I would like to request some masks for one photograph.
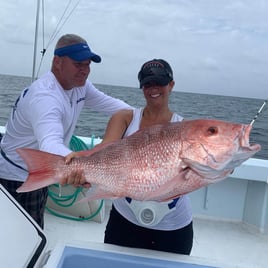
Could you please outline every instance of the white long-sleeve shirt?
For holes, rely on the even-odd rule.
[[[72,136],[81,111],[84,106],[100,112],[110,115],[121,109],[132,109],[129,105],[120,100],[111,97],[96,89],[92,83],[87,80],[85,86],[74,88],[70,90],[64,90],[59,83],[52,72],[48,72],[33,83],[21,93],[14,106],[6,126],[6,132],[1,142],[1,147],[9,159],[15,163],[25,168],[27,167],[16,151],[17,148],[27,147],[65,156],[71,152],[68,146]],[[0,154],[0,178],[21,181],[25,181],[28,173],[16,167],[7,161]]]

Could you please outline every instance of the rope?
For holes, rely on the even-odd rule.
[[[60,186],[57,184],[53,184],[53,185],[49,187],[49,196],[52,200],[53,202],[62,207],[69,207],[73,205],[77,198],[80,192],[82,192],[82,187],[76,188],[73,193],[74,194],[59,196],[59,192],[53,192],[53,187],[59,188],[60,187],[67,187],[65,186]]]
[[[77,221],[81,221],[92,220],[94,217],[98,215],[101,210],[103,206],[104,201],[102,199],[101,202],[97,210],[89,216],[87,217],[75,217],[69,216],[62,214],[61,214],[58,212],[50,208],[46,207],[46,210],[51,214],[55,216],[71,220]]]
[[[58,184],[54,184],[48,187],[48,195],[51,200],[57,205],[61,207],[65,207],[66,208],[72,206],[78,198],[79,194],[83,194],[83,187],[75,188],[73,193],[68,195],[62,195],[58,193],[62,191],[61,190],[60,187],[66,187],[68,186],[59,186]],[[81,221],[90,220],[94,218],[101,210],[103,206],[104,201],[102,200],[101,200],[100,204],[96,211],[94,212],[90,215],[86,217],[83,216],[77,217],[68,216],[64,214],[60,213],[53,209],[46,206],[46,210],[53,215],[63,218],[72,220]],[[78,151],[92,149],[94,146],[94,140],[95,136],[93,135],[91,138],[91,142],[90,146],[88,146],[79,138],[73,135],[69,144],[69,148],[73,151]]]

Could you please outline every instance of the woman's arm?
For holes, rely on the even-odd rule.
[[[107,125],[106,129],[102,142],[94,147],[94,151],[98,150],[98,147],[103,147],[103,144],[112,142],[122,138],[126,130],[132,119],[133,114],[133,110],[121,110],[113,115],[110,119]],[[79,186],[90,187],[90,184],[87,183],[83,172],[84,171],[78,170],[72,172],[71,176],[64,178],[61,182],[62,185],[67,184],[72,184],[75,186]],[[71,162],[71,160],[79,155],[79,152],[72,152],[65,157],[65,163],[67,164]]]
[[[110,119],[107,125],[106,129],[102,142],[103,143],[111,142],[122,138],[124,134],[132,119],[133,113],[133,111],[131,110],[121,110],[113,115]]]

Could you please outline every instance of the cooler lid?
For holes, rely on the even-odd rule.
[[[8,267],[12,268],[21,267],[34,267],[46,246],[47,240],[42,230],[36,222],[31,217],[4,188],[0,183],[0,211],[1,215],[0,226],[0,259],[1,267]]]

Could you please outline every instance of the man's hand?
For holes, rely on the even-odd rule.
[[[77,168],[73,170],[70,173],[64,177],[63,178],[60,182],[61,185],[70,184],[71,184],[75,187],[81,187],[90,188],[91,186],[91,184],[87,182],[85,176],[84,171]],[[76,152],[72,152],[65,157],[65,164],[70,164],[73,159],[74,158],[75,158],[77,154]]]

